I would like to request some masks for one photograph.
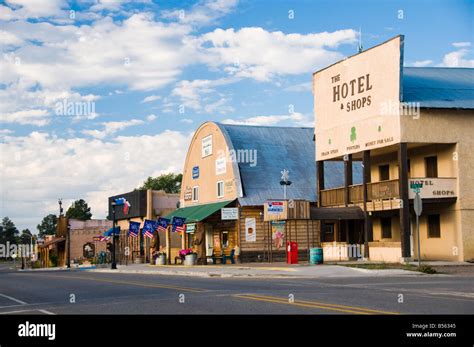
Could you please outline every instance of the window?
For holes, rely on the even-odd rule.
[[[218,198],[222,198],[224,195],[224,182],[222,181],[218,181],[217,184],[217,196]]]
[[[428,215],[428,238],[440,238],[440,216],[441,215],[438,214],[434,215]]]
[[[222,248],[228,248],[229,246],[229,235],[228,231],[222,231]]]
[[[381,218],[381,225],[382,235],[382,239],[391,239],[392,237],[392,221],[390,217],[385,217],[387,218]]]
[[[327,224],[325,223],[323,228],[324,232],[323,238],[324,236],[324,242],[332,242],[334,239],[334,224]]]
[[[212,135],[205,136],[207,137],[202,138],[202,158],[212,155]]]
[[[198,186],[194,186],[193,188],[192,195],[192,200],[194,201],[198,201],[199,199],[199,188]]]
[[[389,170],[389,166],[388,164],[386,165],[380,165],[379,168],[379,180],[382,181],[389,180],[390,178]]]
[[[426,177],[431,178],[437,178],[438,176],[438,171],[437,158],[436,156],[432,156],[430,157],[426,157],[425,160]]]

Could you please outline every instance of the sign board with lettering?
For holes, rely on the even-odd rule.
[[[344,155],[387,146],[400,142],[400,114],[401,84],[403,60],[403,36],[398,36],[390,40],[330,66],[315,73],[313,77],[316,149],[316,160],[324,160],[339,157]]]
[[[433,199],[448,198],[452,198],[457,196],[456,182],[456,178],[413,178],[409,180],[409,187],[417,187],[419,190],[419,194],[422,199]],[[409,194],[410,199],[415,199],[415,191],[412,189],[410,189]]]
[[[225,157],[221,157],[221,158],[216,159],[215,163],[216,175],[226,174],[226,159]]]
[[[282,220],[286,220],[288,216],[288,201],[284,200],[268,200],[264,205],[264,221]]]
[[[199,178],[199,166],[194,166],[192,170],[192,178],[195,179]]]
[[[238,218],[238,208],[222,208],[221,211],[221,220],[237,220]]]
[[[208,156],[212,154],[212,135],[205,136],[207,137],[202,138],[202,142],[201,153],[203,158]]]

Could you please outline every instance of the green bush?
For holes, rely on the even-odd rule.
[[[435,269],[428,265],[421,265],[416,269],[420,272],[428,274],[435,274],[438,272]]]

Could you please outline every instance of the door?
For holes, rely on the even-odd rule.
[[[213,232],[212,225],[208,224],[205,224],[205,229],[206,249],[206,256],[212,256],[213,252],[213,241],[214,243],[213,236]]]

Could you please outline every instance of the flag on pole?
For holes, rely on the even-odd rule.
[[[186,218],[178,217],[174,216],[172,222],[172,231],[175,232],[184,232],[186,227],[185,222]]]
[[[137,237],[139,233],[141,223],[137,222],[130,221],[129,224],[129,230],[128,235],[131,237]]]
[[[151,220],[145,220],[144,222],[143,231],[142,231],[144,236],[150,238],[152,238],[155,230],[156,228],[156,222]]]
[[[157,231],[166,231],[167,228],[170,223],[170,220],[166,218],[162,218],[160,217],[157,222]]]
[[[117,206],[123,206],[123,211],[124,215],[127,215],[129,211],[131,205],[126,199],[122,197],[123,198],[119,198],[115,199],[115,202]]]

